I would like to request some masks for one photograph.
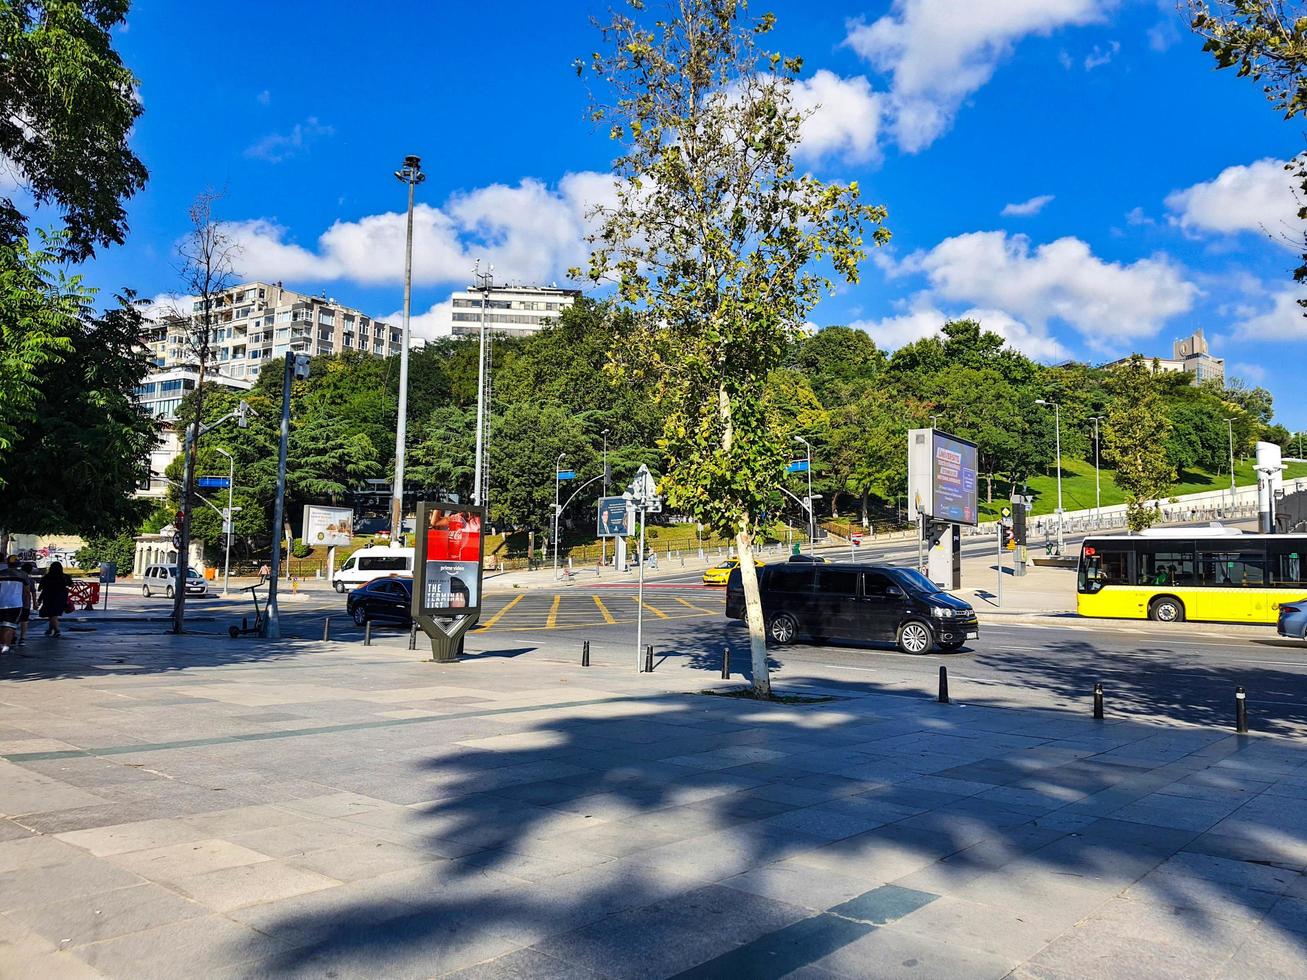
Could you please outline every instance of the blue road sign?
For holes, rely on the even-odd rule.
[[[575,479],[576,475],[574,470],[560,470],[557,475],[559,481],[567,481]]]
[[[792,461],[786,468],[786,473],[807,472],[809,468],[809,461],[806,459]]]
[[[229,478],[225,476],[198,476],[196,485],[199,489],[227,489],[229,486]]]

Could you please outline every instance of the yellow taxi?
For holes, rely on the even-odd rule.
[[[705,570],[702,581],[706,585],[715,585],[726,586],[731,572],[738,568],[740,563],[738,557],[731,557],[719,564]],[[760,568],[764,566],[764,562],[753,558],[755,568]]]

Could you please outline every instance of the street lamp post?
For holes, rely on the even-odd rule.
[[[806,503],[809,516],[810,533],[809,544],[809,554],[814,553],[815,543],[815,515],[812,486],[811,446],[806,438],[796,435],[793,440],[805,445],[808,490]]]
[[[554,578],[557,579],[559,574],[558,551],[558,540],[560,511],[559,498],[561,463],[566,454],[561,452],[556,459],[555,486],[554,519],[553,552],[553,562]]]
[[[1105,420],[1106,416],[1094,416],[1090,418],[1094,425],[1095,465],[1095,481],[1096,495],[1095,518],[1095,527],[1099,526],[1101,518],[1101,494],[1100,471],[1100,445],[1099,422]]]
[[[1060,445],[1060,404],[1041,399],[1036,399],[1035,404],[1047,407],[1053,407],[1055,411],[1055,434],[1058,502],[1057,509],[1058,518],[1057,527],[1057,553],[1059,557],[1063,554],[1064,542],[1064,526],[1062,484],[1062,465]]]
[[[1231,510],[1236,506],[1236,499],[1235,462],[1233,442],[1233,433],[1232,424],[1234,420],[1232,417],[1225,418],[1227,425],[1229,444],[1230,474]]]
[[[234,518],[233,502],[234,490],[234,455],[221,448],[215,447],[215,451],[228,459],[229,463],[228,501],[227,511],[224,520],[226,536],[224,562],[224,579],[223,596],[229,595],[230,552]]]
[[[284,513],[292,379],[303,380],[309,376],[309,356],[288,351],[285,357],[278,457],[278,471],[274,507],[271,562],[265,613],[262,634],[265,639],[280,639],[279,611],[277,597],[281,559],[281,544]]]
[[[493,265],[489,266],[487,274],[480,273],[480,263],[478,259],[474,274],[477,289],[481,292],[481,307],[478,370],[478,387],[476,424],[473,502],[480,505],[483,501],[483,445],[485,426],[485,388],[488,296],[493,286]]]
[[[609,482],[607,458],[607,439],[610,429],[606,428],[601,432],[603,443],[602,496],[607,497],[608,495]],[[606,565],[606,537],[601,537],[601,568]]]
[[[395,463],[391,511],[391,546],[402,545],[403,502],[410,328],[414,194],[415,186],[425,180],[419,156],[407,154],[402,168],[394,172],[396,178],[407,185],[407,224],[402,325]]]

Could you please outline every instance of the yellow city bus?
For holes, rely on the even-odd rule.
[[[1078,568],[1076,605],[1081,616],[1150,619],[1166,622],[1197,621],[1276,623],[1279,604],[1307,598],[1307,535],[1245,534],[1234,528],[1214,527],[1147,530],[1136,535],[1098,536],[1083,540]]]

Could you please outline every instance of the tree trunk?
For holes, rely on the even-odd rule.
[[[746,531],[739,531],[736,536],[737,553],[740,561],[741,582],[746,606],[746,618],[750,640],[752,687],[753,695],[760,699],[770,699],[771,691],[767,657],[765,625],[757,573],[751,549],[751,537]]]
[[[986,474],[987,486],[987,503],[992,505],[993,499],[993,485],[994,477],[992,472]]]

